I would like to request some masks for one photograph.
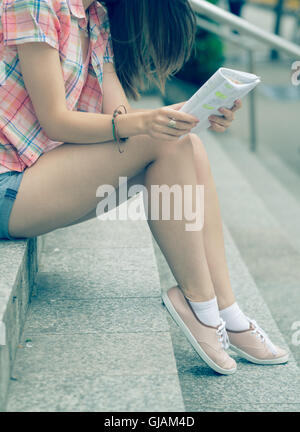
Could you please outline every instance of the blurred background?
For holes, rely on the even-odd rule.
[[[255,151],[258,156],[268,164],[272,158],[274,164],[277,159],[293,174],[300,176],[300,127],[299,123],[300,103],[300,86],[291,85],[292,62],[299,59],[294,59],[276,51],[261,43],[240,35],[236,30],[225,31],[223,36],[216,35],[205,28],[209,26],[222,32],[222,28],[211,20],[199,15],[199,22],[194,53],[192,57],[182,70],[167,82],[165,96],[161,95],[155,88],[149,88],[143,92],[142,107],[146,103],[153,107],[170,104],[185,100],[189,97],[221,66],[252,72],[260,76],[262,81],[255,92],[254,109],[255,137],[251,136],[251,128],[249,114],[251,97],[246,97],[243,102],[244,107],[237,115],[237,120],[226,133],[218,136],[218,141],[226,143],[238,138],[239,143]],[[263,29],[278,35],[299,45],[300,41],[300,0],[211,0],[210,2],[245,19]],[[289,183],[295,195],[300,199],[300,190]],[[229,146],[223,146],[229,151]]]

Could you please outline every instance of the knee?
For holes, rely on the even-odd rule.
[[[164,143],[160,143],[158,150],[158,156],[162,158],[176,158],[183,161],[183,160],[192,159],[202,171],[208,172],[210,168],[208,156],[204,145],[200,138],[194,133],[189,133],[180,139],[176,141],[165,141]]]
[[[200,139],[196,135],[189,133],[180,139],[173,141],[166,141],[160,144],[159,149],[159,157],[170,157],[189,158],[194,157],[194,147],[197,139]]]
[[[203,176],[207,176],[211,174],[211,169],[209,160],[207,152],[205,147],[202,141],[197,135],[192,133],[190,138],[191,140],[193,150],[194,158],[199,173],[205,175]]]
[[[178,148],[176,149],[181,157],[185,157],[192,158],[197,167],[202,172],[207,174],[210,170],[210,165],[206,149],[201,139],[194,133],[190,133],[184,137],[184,139],[178,141]]]

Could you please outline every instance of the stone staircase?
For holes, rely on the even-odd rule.
[[[280,365],[272,367],[256,366],[238,358],[235,354],[231,353],[238,363],[238,372],[232,376],[218,376],[202,362],[199,362],[199,358],[171,318],[169,321],[180,384],[186,411],[215,411],[219,412],[228,411],[300,411],[300,403],[299,369],[293,357],[287,365]],[[239,303],[247,315],[254,317],[268,332],[274,342],[286,347],[286,344],[274,320],[255,283],[243,261],[239,252],[228,230],[224,226],[227,256],[231,277],[232,285]],[[161,282],[163,289],[175,283],[168,266],[157,245],[155,247],[161,278]]]
[[[208,152],[219,194],[223,219],[227,259],[230,270],[232,285],[238,301],[247,314],[254,317],[268,332],[273,340],[282,346],[288,347],[294,356],[287,365],[279,365],[271,368],[252,365],[245,361],[238,360],[238,371],[230,380],[230,386],[226,381],[228,377],[219,377],[215,380],[215,375],[204,364],[200,365],[197,356],[170,317],[169,321],[178,372],[186,411],[300,411],[300,380],[299,376],[300,356],[300,337],[297,345],[293,344],[293,333],[292,324],[296,322],[300,323],[299,256],[300,206],[295,196],[286,189],[256,156],[250,153],[239,143],[229,139],[224,146],[218,136],[203,132],[202,138]],[[176,283],[167,264],[155,241],[154,243],[162,289]]]
[[[97,219],[74,227],[60,230],[45,236],[37,282],[37,295],[32,298],[14,368],[15,381],[11,381],[7,409],[9,411],[183,411],[184,408],[167,320],[161,302],[161,292],[150,233],[146,222],[118,221],[101,221]]]
[[[293,344],[293,323],[297,323],[300,330],[300,196],[300,180],[276,158],[263,155],[262,159],[255,155],[248,152],[245,146],[233,139],[229,139],[220,146],[217,142],[210,137],[207,147],[210,159],[213,166],[222,208],[223,218],[246,264],[288,345],[300,367],[300,336],[297,344]],[[299,186],[298,193],[290,187],[291,183]],[[276,172],[285,173],[285,178],[281,181]]]
[[[6,327],[6,345],[0,348],[2,409],[9,411],[253,411],[300,411],[299,359],[300,347],[292,344],[291,323],[300,320],[298,222],[299,203],[256,157],[248,154],[234,143],[225,150],[217,141],[219,136],[206,134],[202,136],[206,145],[219,192],[224,223],[226,250],[233,287],[239,302],[247,314],[254,317],[268,332],[275,342],[290,349],[292,355],[288,364],[268,367],[254,365],[237,358],[238,370],[234,376],[218,376],[201,361],[162,306],[160,297],[161,291],[172,285],[174,280],[167,264],[144,221],[93,221],[51,233],[44,237],[37,250],[35,241],[16,243],[0,242],[1,266],[0,299],[1,313],[15,308],[17,286],[25,292],[21,318],[10,319],[12,312],[3,316]],[[39,256],[39,269],[24,328],[21,334],[33,277],[37,269],[37,256]],[[12,376],[7,397],[8,378]],[[277,212],[276,201],[283,205]],[[34,264],[28,266],[30,256]],[[31,276],[25,276],[29,267]]]
[[[13,365],[17,349],[27,312],[29,300],[33,290],[35,278],[38,268],[39,244],[36,239],[28,241],[20,241],[14,242],[4,241],[0,241],[0,411],[4,409],[6,402],[8,389],[12,373]]]

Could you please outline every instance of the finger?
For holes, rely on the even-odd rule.
[[[229,127],[231,123],[232,122],[223,117],[212,115],[214,116],[210,116],[209,119],[210,121],[218,124],[225,127]]]
[[[176,124],[176,126],[174,127],[170,127],[169,124],[170,120],[166,120],[168,121],[164,121],[161,123],[162,125],[171,129],[182,131],[189,131],[198,124],[195,122],[191,124],[192,123],[188,123],[180,121],[175,120]]]
[[[154,130],[155,133],[162,134],[174,137],[178,137],[187,132],[184,132],[186,131],[175,129],[176,128],[171,128],[165,125],[156,125],[153,130]]]
[[[158,117],[157,122],[160,126],[167,127],[170,129],[184,131],[189,131],[197,125],[199,123],[193,122],[194,123],[189,123],[178,120],[177,121],[174,117],[171,119],[169,117],[165,118],[167,117],[160,115],[162,116]],[[170,125],[170,120],[175,120],[175,127],[171,126],[170,128],[169,123]]]
[[[230,110],[233,112],[235,112],[241,108],[242,108],[242,101],[238,99],[238,100],[235,101],[234,104],[233,108]]]
[[[210,130],[212,130],[216,132],[223,132],[227,129],[225,127],[221,125],[214,122],[212,122]]]
[[[178,130],[180,129],[171,128],[163,126],[159,131],[161,133],[166,134],[172,136],[179,137],[189,132],[190,130],[191,129]]]
[[[181,108],[186,102],[185,100],[184,102],[182,102],[166,106],[169,108],[177,110]]]
[[[224,116],[226,120],[230,121],[230,122],[234,120],[234,114],[231,110],[224,108],[220,108],[219,110],[222,115],[223,113],[223,117]]]
[[[173,109],[167,108],[164,111],[164,112],[167,116],[170,119],[174,119],[174,120],[193,124],[191,123],[199,122],[198,118],[190,114],[182,112],[177,111]]]
[[[184,127],[180,129],[176,128],[170,127],[161,120],[159,121],[153,125],[153,131],[160,134],[166,134],[172,136],[179,137],[190,132],[191,128],[191,127],[184,126]]]
[[[163,140],[167,140],[176,141],[180,139],[180,137],[167,134],[163,133],[161,133],[159,137],[159,138]]]

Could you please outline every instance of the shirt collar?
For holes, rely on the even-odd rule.
[[[85,10],[83,5],[82,0],[67,0],[67,1],[70,11],[75,17],[80,18],[85,18],[86,16]],[[91,3],[90,7],[92,6],[96,6],[96,8],[99,8],[103,10],[101,11],[106,11],[105,7],[100,3],[96,0],[95,0]]]

